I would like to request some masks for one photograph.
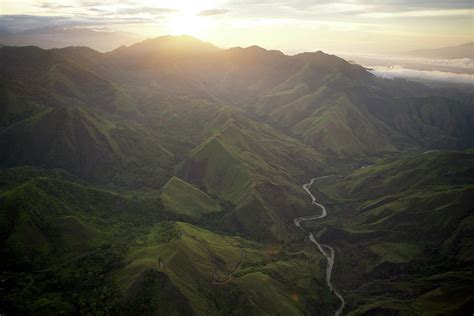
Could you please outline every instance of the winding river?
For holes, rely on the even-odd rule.
[[[333,286],[331,280],[332,272],[334,264],[334,249],[330,245],[324,244],[319,243],[315,238],[313,233],[309,232],[308,236],[310,241],[314,244],[327,260],[326,275],[326,282],[329,289],[337,296],[341,303],[340,307],[335,311],[335,316],[340,316],[345,306],[345,301],[343,297]],[[317,202],[315,196],[310,192],[310,188],[315,181],[326,178],[331,177],[340,176],[338,175],[329,175],[311,179],[311,182],[307,183],[302,186],[305,191],[312,199],[312,203],[320,208],[322,212],[318,215],[296,218],[294,220],[294,224],[298,227],[304,231],[308,233],[301,225],[301,222],[313,220],[321,219],[327,216],[327,211],[324,205]]]

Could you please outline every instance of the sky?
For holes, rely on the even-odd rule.
[[[120,1],[74,0],[57,1],[47,0],[0,0],[0,29],[12,31],[54,26],[67,27],[81,27],[132,32],[144,37],[153,37],[169,34],[176,35],[187,34],[223,47],[259,45],[268,49],[278,49],[290,54],[305,51],[323,50],[327,52],[349,52],[384,53],[450,46],[474,41],[474,5],[472,0],[303,0],[197,0],[193,1],[175,0],[152,1],[148,0],[124,0]]]

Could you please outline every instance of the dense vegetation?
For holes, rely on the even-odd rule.
[[[188,37],[161,37],[103,54],[85,47],[45,50],[34,47],[1,47],[0,126],[0,233],[1,258],[0,314],[195,314],[199,315],[248,314],[333,314],[340,302],[325,284],[326,259],[293,222],[293,218],[319,213],[300,186],[316,176],[338,174],[315,182],[311,189],[330,214],[325,220],[304,222],[305,228],[335,249],[336,263],[332,281],[347,301],[345,312],[356,315],[441,313],[460,314],[472,311],[474,274],[473,240],[474,152],[474,106],[470,98],[456,99],[417,83],[377,78],[361,67],[321,52],[290,56],[256,47],[223,50]]]

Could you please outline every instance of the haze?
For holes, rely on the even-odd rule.
[[[185,34],[197,37],[223,47],[259,45],[271,49],[278,49],[290,54],[305,51],[323,50],[330,52],[355,52],[384,53],[455,45],[472,41],[473,33],[473,11],[472,2],[468,0],[447,1],[429,0],[409,1],[405,0],[373,1],[369,0],[321,1],[295,0],[259,1],[254,0],[234,1],[220,1],[210,0],[196,1],[170,0],[162,1],[128,0],[120,2],[84,0],[54,1],[19,1],[3,0],[1,4],[1,30],[12,32],[36,28],[56,26],[66,27],[105,28],[109,31],[123,31],[135,33],[142,38],[159,36],[165,34]]]

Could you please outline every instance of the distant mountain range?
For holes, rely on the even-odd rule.
[[[0,43],[4,45],[15,46],[37,46],[45,49],[60,48],[71,46],[87,46],[103,52],[110,51],[122,45],[129,45],[140,40],[139,36],[132,33],[113,31],[104,29],[95,30],[86,28],[68,27],[47,27],[15,32],[10,32],[6,31],[0,32]]]
[[[460,59],[465,58],[474,59],[474,42],[463,44],[462,45],[446,47],[434,49],[415,50],[404,53],[404,55],[423,58],[449,59]]]
[[[294,222],[294,218],[321,214],[301,185],[318,176],[337,175],[316,181],[311,188],[316,199],[327,207],[328,217],[302,223],[321,243],[333,246],[335,262],[332,283],[345,300],[344,312],[360,315],[420,314],[425,313],[465,314],[474,308],[472,285],[473,258],[474,108],[473,94],[459,94],[449,89],[433,89],[407,80],[378,78],[362,67],[319,51],[292,56],[259,47],[221,49],[188,36],[163,36],[102,53],[83,46],[47,50],[36,47],[0,47],[1,84],[0,95],[0,233],[1,263],[0,311],[9,314],[47,313],[206,315],[238,314],[333,315],[341,301],[327,285],[326,257]]]

